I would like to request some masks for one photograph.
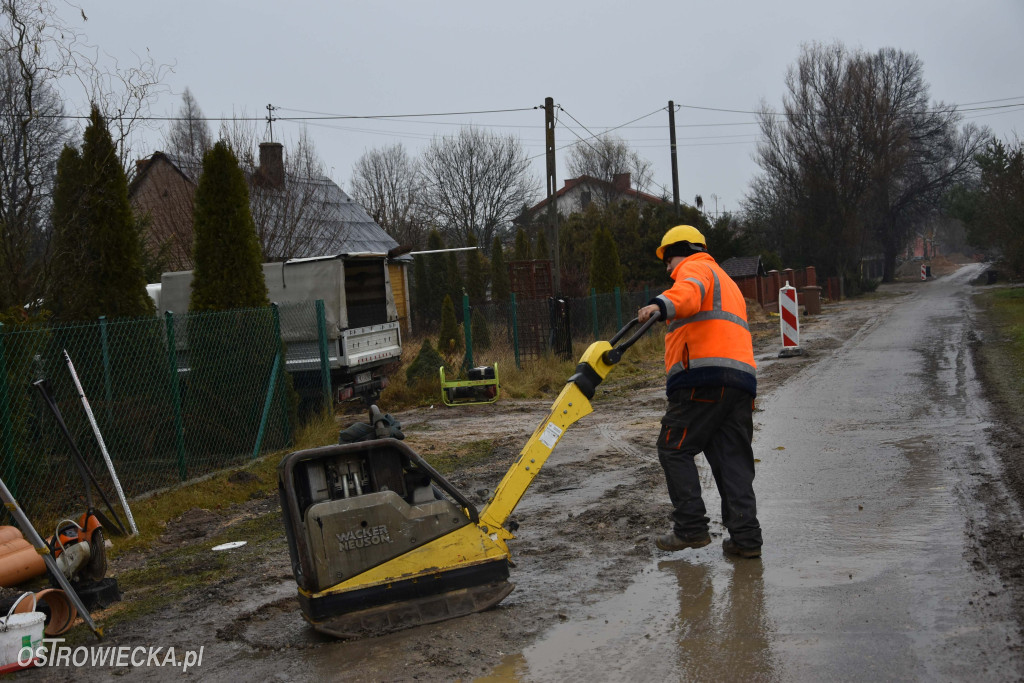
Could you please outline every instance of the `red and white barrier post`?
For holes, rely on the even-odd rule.
[[[799,332],[798,309],[797,290],[787,282],[785,286],[779,289],[779,310],[782,347],[778,357],[787,357],[800,355],[804,352],[799,346]]]
[[[927,279],[927,269],[926,267],[923,263],[921,266],[921,280],[923,281]]]

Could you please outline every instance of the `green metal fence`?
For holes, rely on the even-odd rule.
[[[71,448],[33,383],[44,379],[80,452],[112,501],[117,501],[107,468],[64,357],[65,350],[74,365],[123,489],[129,498],[244,462],[262,453],[289,445],[299,402],[286,367],[280,322],[282,315],[307,321],[316,336],[318,311],[312,301],[307,305],[182,315],[169,314],[163,319],[100,320],[95,323],[29,327],[0,326],[0,475],[31,520],[50,520],[84,511],[84,488],[71,460]],[[314,372],[300,375],[315,378],[308,390],[321,405],[329,396],[329,387],[324,391],[319,357],[313,359]]]
[[[32,520],[50,521],[84,511],[84,486],[73,465],[70,446],[32,383],[45,379],[77,446],[112,501],[117,500],[101,452],[64,359],[65,350],[73,362],[126,496],[130,498],[245,462],[261,453],[287,447],[301,417],[331,404],[331,376],[322,302],[310,302],[258,309],[109,321],[102,318],[94,323],[28,327],[0,326],[0,476]],[[631,293],[617,292],[555,302],[547,300],[499,302],[470,308],[465,301],[460,318],[482,317],[492,341],[513,348],[517,366],[558,348],[558,329],[567,330],[576,356],[592,340],[609,338],[653,293],[649,291]],[[467,363],[486,361],[485,353],[473,358],[474,342],[471,325],[466,325]],[[282,325],[294,335],[281,335]]]
[[[636,310],[665,289],[624,292],[616,288],[615,292],[599,294],[592,290],[589,297],[523,300],[512,294],[507,302],[495,302],[471,307],[467,297],[463,299],[460,321],[471,320],[475,315],[485,321],[490,342],[502,341],[512,348],[517,366],[549,353],[561,353],[573,358],[592,341],[609,338],[628,321],[635,317]],[[478,360],[475,356],[475,345],[471,325],[464,325],[466,349],[466,365],[472,365]]]

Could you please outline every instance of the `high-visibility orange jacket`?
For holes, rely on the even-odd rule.
[[[650,302],[658,305],[668,329],[665,342],[666,389],[669,397],[680,388],[700,386],[729,386],[745,390],[756,396],[756,366],[746,315],[746,303],[738,287],[708,253],[695,253],[682,261],[672,273],[673,286]]]

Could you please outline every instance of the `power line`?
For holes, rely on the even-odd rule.
[[[377,119],[393,119],[414,118],[434,116],[451,116],[519,112],[535,110],[542,107],[535,106],[531,107],[451,112],[402,114],[380,115],[346,115],[330,114],[319,112],[313,112],[283,108],[276,108],[280,111],[292,111],[313,115],[304,117],[280,117],[279,120],[290,120],[303,121],[320,120]]]
[[[557,152],[567,148],[584,142],[589,145],[589,140],[625,127],[665,110],[665,107],[661,107],[651,112],[645,114],[620,125],[609,128],[598,134],[591,133],[591,137],[584,139],[572,130],[568,129],[580,139],[558,148]],[[559,104],[558,109],[564,112],[575,121],[589,133],[591,132]],[[545,155],[538,155],[533,157],[530,157],[526,160],[530,161]],[[590,145],[593,150],[593,145]]]
[[[961,104],[953,104],[923,112],[924,113],[946,113],[954,111],[958,112],[991,110],[1023,107],[1024,103],[1006,104],[981,107],[969,107],[969,105],[980,104],[991,102],[1001,102],[1018,99],[1024,99],[1024,96]],[[766,110],[760,111],[719,108],[694,105],[676,104],[677,108],[682,108],[698,110],[764,116],[788,117],[788,113]]]

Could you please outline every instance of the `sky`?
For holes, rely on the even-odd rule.
[[[736,211],[759,168],[753,158],[759,131],[752,113],[763,103],[778,109],[785,93],[785,76],[806,43],[841,41],[846,47],[872,52],[888,46],[919,55],[933,101],[963,105],[964,111],[965,121],[987,126],[1001,139],[1024,135],[1024,0],[865,0],[845,4],[805,0],[771,3],[744,0],[633,2],[599,0],[390,2],[229,0],[78,0],[88,20],[69,7],[61,12],[107,55],[124,61],[145,53],[172,68],[164,80],[169,90],[152,109],[153,115],[173,117],[188,86],[206,117],[237,116],[265,117],[270,103],[278,117],[424,115],[384,120],[348,119],[306,121],[305,126],[330,176],[348,192],[354,163],[367,151],[400,143],[416,157],[434,137],[456,134],[461,125],[474,124],[499,135],[517,135],[530,158],[540,200],[545,183],[543,102],[549,96],[560,109],[556,125],[557,185],[563,187],[569,146],[610,129],[653,165],[655,194],[672,187],[667,102],[675,101],[680,199],[691,204],[699,193],[708,211]],[[298,136],[302,122],[279,120],[273,124],[273,138],[287,144]],[[144,156],[162,147],[160,130],[149,130],[135,148]],[[86,106],[68,89],[69,109],[85,112]]]

